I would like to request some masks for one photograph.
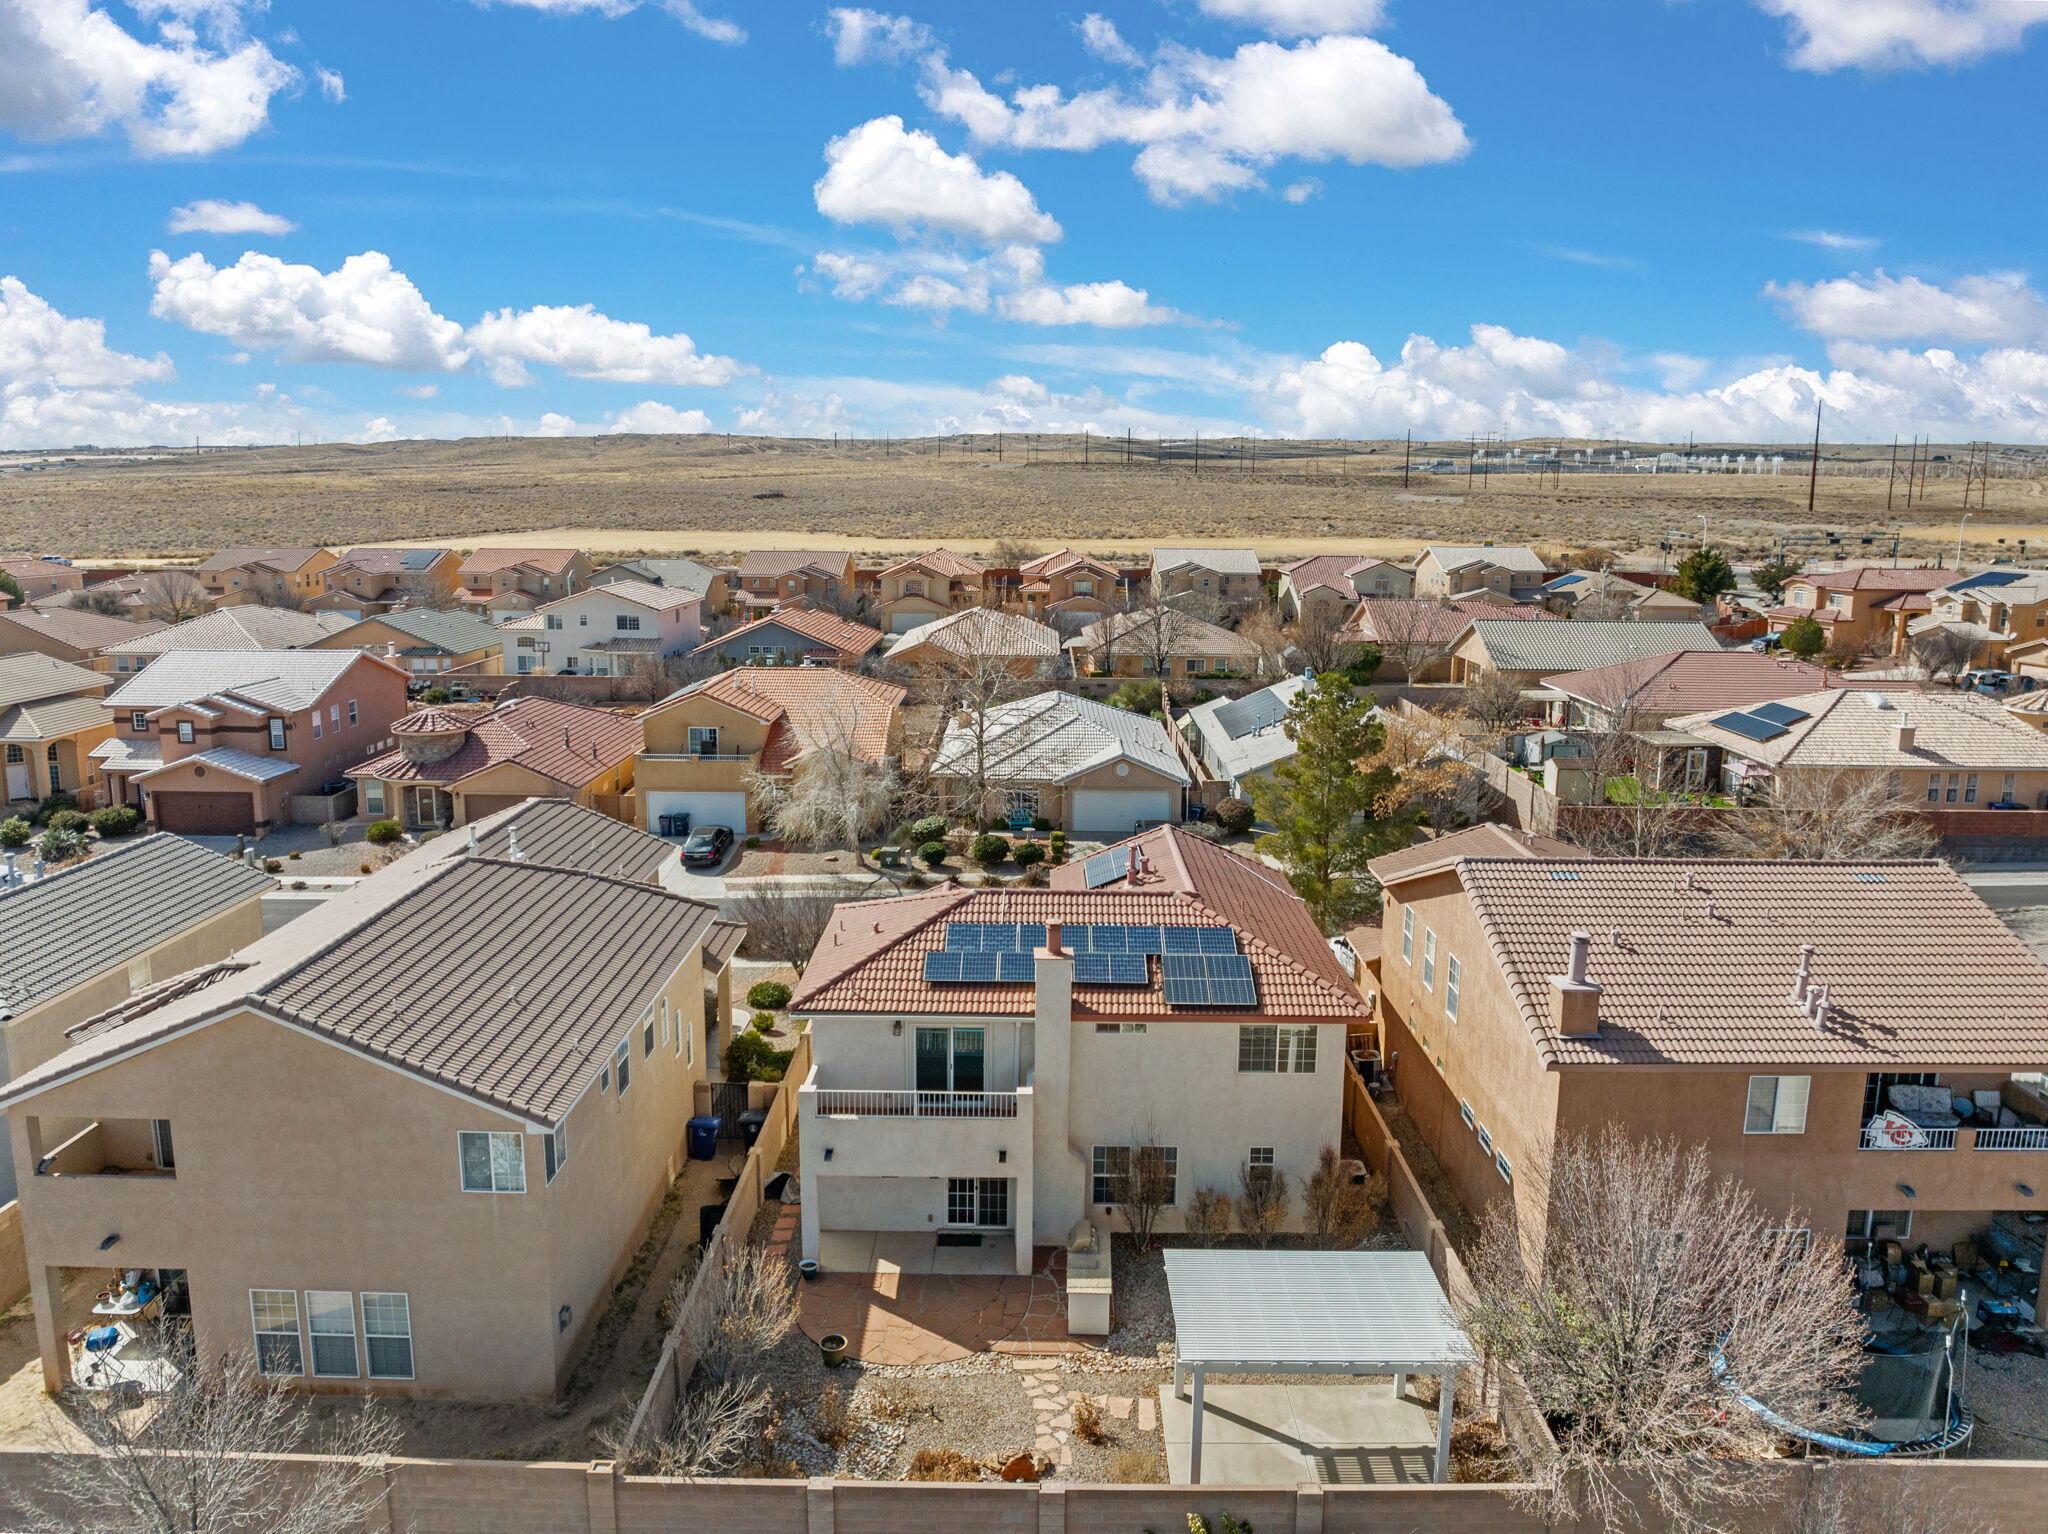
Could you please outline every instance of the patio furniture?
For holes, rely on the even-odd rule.
[[[1948,1088],[1937,1086],[1901,1085],[1891,1085],[1886,1092],[1889,1105],[1921,1129],[1955,1128],[1962,1120],[1955,1109],[1955,1098]]]

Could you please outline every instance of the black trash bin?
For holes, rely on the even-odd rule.
[[[700,1226],[699,1245],[708,1244],[721,1221],[728,1206],[724,1202],[713,1204],[700,1205]]]
[[[748,1109],[738,1116],[739,1133],[745,1144],[751,1148],[757,1141],[768,1115],[766,1109]]]

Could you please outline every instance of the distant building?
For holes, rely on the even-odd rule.
[[[1542,558],[1530,547],[1486,544],[1463,546],[1447,545],[1426,547],[1414,571],[1414,593],[1423,598],[1456,598],[1486,592],[1517,601],[1536,601],[1550,573]]]
[[[1233,605],[1255,602],[1263,595],[1263,573],[1256,553],[1248,548],[1181,548],[1159,547],[1151,552],[1151,585],[1154,596],[1162,599],[1189,593],[1211,597]]]

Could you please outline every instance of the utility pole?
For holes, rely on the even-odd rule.
[[[1887,515],[1891,514],[1893,506],[1893,492],[1895,484],[1898,453],[1898,442],[1896,432],[1891,448],[1890,462],[1888,470]]]
[[[1906,506],[1909,510],[1914,503],[1915,482],[1920,446],[1920,438],[1916,433],[1912,440],[1906,479]]]
[[[1199,429],[1193,435],[1193,462],[1194,472],[1198,475],[1199,471],[1200,453],[1199,455],[1200,443]]]
[[[1408,488],[1410,483],[1410,467],[1412,455],[1412,427],[1405,433],[1404,440],[1403,480],[1404,489]]]
[[[1817,481],[1820,456],[1820,438],[1823,403],[1817,399],[1815,425],[1809,483],[1809,495],[1807,509],[1810,521],[1814,518],[1817,493]]]
[[[1004,435],[1000,430],[998,433],[998,450],[999,462],[1004,460]]]
[[[1130,466],[1132,453],[1132,429],[1127,425],[1124,455],[1124,461],[1126,469]]]

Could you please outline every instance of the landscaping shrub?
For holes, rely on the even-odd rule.
[[[1112,1437],[1100,1402],[1095,1397],[1081,1396],[1075,1400],[1071,1410],[1074,1436],[1083,1442],[1096,1445],[1108,1443]]]
[[[1004,837],[991,833],[985,833],[976,837],[970,847],[970,858],[985,868],[992,868],[1010,857],[1010,844]]]
[[[1033,842],[1024,842],[1016,845],[1011,853],[1012,859],[1022,868],[1029,869],[1034,865],[1043,861],[1046,855],[1046,849],[1042,844]]]
[[[81,831],[74,829],[51,829],[44,832],[37,844],[38,854],[48,862],[62,862],[82,856],[86,850],[86,841]]]
[[[0,821],[0,848],[18,848],[26,845],[32,837],[33,829],[29,821],[19,816],[12,816]]]
[[[425,690],[421,696],[421,702],[430,705],[442,705],[452,701],[452,693],[448,689],[440,687],[432,687]]]
[[[1063,864],[1068,858],[1068,834],[1062,830],[1055,830],[1050,833],[1048,841],[1048,859],[1054,865]]]
[[[277,858],[264,859],[262,865],[264,871],[273,875],[281,872],[283,868],[283,862]]]
[[[1213,808],[1212,817],[1219,828],[1229,835],[1240,835],[1249,830],[1255,817],[1254,805],[1243,799],[1234,797],[1226,797]]]
[[[1049,832],[1052,828],[1050,819],[1042,815],[1033,817],[1032,828],[1035,832],[1043,833]]]
[[[301,851],[294,850],[287,855],[290,860],[297,860],[301,859],[303,855]]]
[[[903,1479],[909,1481],[936,1482],[966,1482],[982,1480],[982,1467],[979,1462],[951,1448],[919,1449],[914,1454]]]
[[[1134,680],[1125,682],[1110,694],[1106,701],[1111,705],[1130,712],[1148,715],[1156,714],[1161,709],[1161,684],[1156,680]]]
[[[140,826],[141,816],[139,811],[129,806],[110,806],[93,812],[90,818],[91,828],[103,838],[115,838],[131,834]]]
[[[763,980],[752,985],[746,994],[748,1007],[759,1010],[777,1010],[787,1005],[792,995],[790,987],[783,983],[771,980]]]
[[[393,819],[383,819],[371,823],[365,830],[365,840],[375,846],[386,846],[396,843],[402,838],[403,830],[399,822]]]
[[[46,830],[83,833],[90,823],[90,819],[86,814],[75,809],[65,809],[54,812],[45,822]]]
[[[746,1031],[726,1044],[723,1053],[723,1063],[727,1081],[738,1083],[753,1081],[780,1082],[795,1050],[778,1050],[758,1032]]]
[[[948,828],[948,823],[944,816],[928,816],[919,819],[910,825],[908,835],[910,841],[919,845],[943,838]]]
[[[937,867],[945,862],[948,851],[946,844],[940,840],[931,840],[919,845],[917,856],[929,866]]]
[[[774,1028],[777,1020],[773,1012],[763,1011],[756,1011],[751,1014],[749,1021],[749,1027],[756,1032],[765,1032]]]
[[[745,837],[744,846],[747,849],[758,849],[761,845],[761,838],[758,835]]]
[[[61,791],[42,800],[33,816],[37,825],[47,826],[54,815],[68,811],[77,811],[77,801],[71,793]]]

